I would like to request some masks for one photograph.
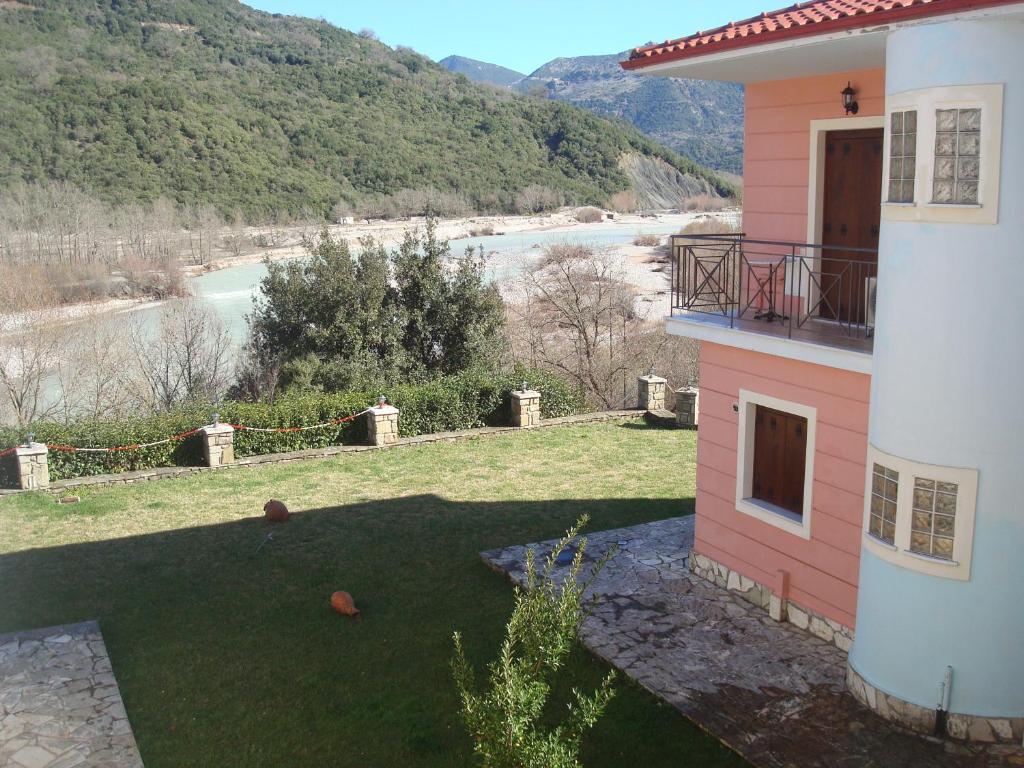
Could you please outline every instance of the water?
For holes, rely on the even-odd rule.
[[[672,223],[625,224],[609,222],[587,227],[574,228],[570,231],[543,231],[523,232],[450,240],[452,255],[460,255],[470,246],[483,248],[488,257],[487,277],[498,282],[512,279],[525,267],[536,261],[540,257],[545,246],[566,242],[599,247],[630,244],[638,232],[665,235],[679,232],[680,224],[678,220]],[[260,282],[267,273],[265,263],[258,262],[218,270],[190,279],[191,291],[214,311],[223,324],[238,351],[245,339],[247,328],[246,314],[251,313]],[[132,324],[144,333],[155,334],[164,302],[149,302],[109,315],[109,322],[120,323],[130,316]],[[61,392],[60,383],[56,375],[50,375],[44,383],[45,401],[58,402]]]
[[[667,235],[678,231],[680,224],[622,225],[608,223],[592,227],[552,232],[524,232],[450,240],[452,255],[461,255],[468,246],[482,247],[489,258],[488,277],[499,282],[513,278],[525,267],[537,259],[546,245],[565,242],[578,243],[596,247],[630,244],[639,230],[651,234]],[[253,299],[259,289],[259,283],[266,274],[266,266],[261,262],[223,269],[194,278],[190,281],[194,294],[204,300],[217,314],[236,343],[241,344],[245,337],[246,327],[245,315],[252,311]],[[146,307],[135,311],[153,313],[154,321],[160,307]]]

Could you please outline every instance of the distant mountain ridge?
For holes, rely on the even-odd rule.
[[[639,75],[623,71],[618,63],[628,57],[628,51],[620,54],[559,58],[552,60],[529,75],[511,83],[487,79],[487,63],[456,57],[475,66],[476,80],[503,86],[524,94],[544,97],[580,106],[602,116],[622,119],[634,125],[646,135],[705,166],[735,173],[742,173],[743,111],[743,88],[737,84]]]
[[[450,71],[464,75],[473,82],[486,83],[504,87],[511,86],[526,77],[526,75],[511,69],[497,65],[461,56],[451,55],[437,62]]]

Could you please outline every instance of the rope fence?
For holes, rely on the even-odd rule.
[[[82,447],[64,444],[56,444],[44,443],[49,450],[58,452],[71,453],[114,453],[135,451],[175,442],[179,442],[198,433],[204,428],[200,427],[155,441],[143,443],[136,443],[111,447]],[[313,425],[294,427],[275,427],[268,428],[251,426],[240,424],[226,424],[236,430],[266,433],[289,433],[305,431],[340,425],[352,421],[369,412],[368,408],[357,413]],[[0,450],[0,458],[15,454],[17,446]]]

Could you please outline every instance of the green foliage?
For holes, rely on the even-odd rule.
[[[579,534],[589,519],[584,514],[548,554],[541,575],[537,573],[533,550],[526,551],[525,588],[515,588],[515,604],[497,660],[489,665],[488,689],[478,692],[474,672],[465,654],[459,631],[454,634],[455,655],[452,666],[455,682],[460,695],[463,719],[474,740],[474,750],[486,768],[577,768],[583,734],[596,723],[612,697],[615,672],[610,672],[595,692],[587,696],[575,688],[565,721],[550,730],[542,722],[552,689],[552,678],[559,672],[576,642],[584,614],[584,591],[614,552],[609,551],[594,566],[589,579],[580,580],[587,540],[580,538],[569,570],[559,583],[553,578],[557,558]]]
[[[268,275],[263,279],[250,324],[251,347],[260,350],[275,350],[282,366],[281,382],[288,391],[335,391],[378,384],[384,381],[420,380],[470,369],[494,367],[504,307],[497,289],[485,280],[484,261],[471,249],[450,268],[452,260],[448,242],[437,238],[434,221],[428,221],[423,233],[407,233],[399,248],[390,254],[379,243],[364,239],[360,253],[354,257],[344,239],[333,239],[326,229],[306,245],[311,257],[300,261],[267,262]]]
[[[564,104],[527,99],[474,83],[409,50],[396,50],[321,21],[262,13],[233,0],[33,0],[31,4],[0,4],[0,184],[64,179],[115,204],[169,197],[182,206],[211,203],[226,217],[241,213],[250,220],[311,210],[327,216],[338,202],[354,205],[405,189],[458,192],[475,206],[498,195],[509,209],[518,191],[535,184],[560,190],[574,203],[598,205],[629,184],[617,161],[626,152],[663,156],[681,171],[705,178],[725,192],[727,185],[709,171],[652,142],[636,130]]]
[[[434,379],[425,383],[397,385],[384,393],[400,411],[400,435],[412,436],[434,432],[509,424],[510,417],[510,392],[524,380],[542,393],[541,406],[544,419],[580,413],[585,406],[582,395],[556,376],[545,372],[519,368],[502,374],[469,372]],[[78,423],[69,426],[45,421],[31,426],[36,442],[84,447],[112,447],[150,442],[190,431],[211,421],[210,408],[195,404],[143,419]],[[311,426],[358,413],[376,401],[381,392],[366,390],[284,396],[271,404],[263,402],[226,402],[218,406],[221,422],[266,428]],[[204,463],[200,436],[192,436],[180,441],[148,448],[105,453],[81,453],[50,450],[49,459],[51,479],[122,472],[170,466],[195,466]],[[363,442],[366,437],[365,417],[339,425],[298,432],[268,433],[240,430],[234,436],[235,455],[239,457]],[[0,449],[22,442],[24,435],[12,428],[0,428]],[[13,459],[0,458],[0,485],[10,487],[13,480]]]

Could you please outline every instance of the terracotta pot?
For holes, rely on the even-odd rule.
[[[353,598],[348,592],[342,591],[337,591],[332,594],[330,602],[332,609],[338,614],[350,616],[358,616],[360,612],[355,606]]]
[[[285,504],[279,500],[273,499],[265,504],[263,508],[265,515],[265,519],[272,522],[286,522],[289,518],[290,514]]]

